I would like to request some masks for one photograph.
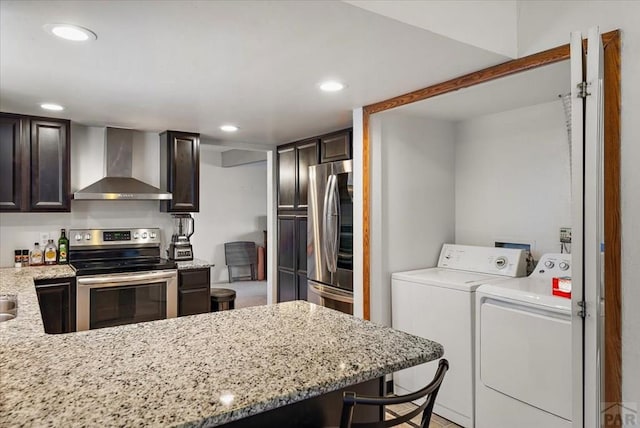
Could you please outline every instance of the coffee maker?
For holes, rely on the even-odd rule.
[[[185,214],[172,214],[173,224],[173,233],[168,251],[168,255],[169,259],[177,261],[193,260],[193,253],[192,246],[190,242],[190,238],[194,232],[194,220],[189,213]]]

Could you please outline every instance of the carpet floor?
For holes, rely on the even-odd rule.
[[[235,308],[239,308],[263,305],[267,304],[267,281],[236,281],[232,283],[216,283],[211,285],[211,288],[226,288],[236,290]]]

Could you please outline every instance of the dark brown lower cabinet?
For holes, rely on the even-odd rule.
[[[76,293],[75,278],[56,278],[58,279],[36,280],[35,282],[38,299],[45,332],[51,334],[67,333],[76,331]]]
[[[306,273],[298,273],[297,290],[297,299],[300,300],[307,300],[307,282],[308,282],[307,278]]]
[[[283,302],[295,300],[297,299],[296,280],[296,273],[281,269],[278,269],[278,302]]]
[[[210,268],[203,268],[184,270],[178,271],[178,316],[192,315],[210,312]]]
[[[304,215],[287,215],[278,216],[278,302],[282,302],[294,300],[307,300],[307,262],[307,217]]]

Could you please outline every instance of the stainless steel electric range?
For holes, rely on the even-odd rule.
[[[76,318],[78,331],[177,317],[178,295],[176,262],[161,258],[161,232],[157,227],[147,229],[71,229],[69,235],[69,259],[72,266],[76,271],[77,295]]]

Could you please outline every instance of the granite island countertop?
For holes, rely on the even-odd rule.
[[[43,332],[32,278],[38,275],[0,271],[0,293],[15,292],[20,296],[18,318],[0,324],[0,426],[168,426],[181,425],[215,426],[371,379],[442,356],[443,350],[439,344],[305,302],[300,301],[219,312],[60,335],[48,335]]]

